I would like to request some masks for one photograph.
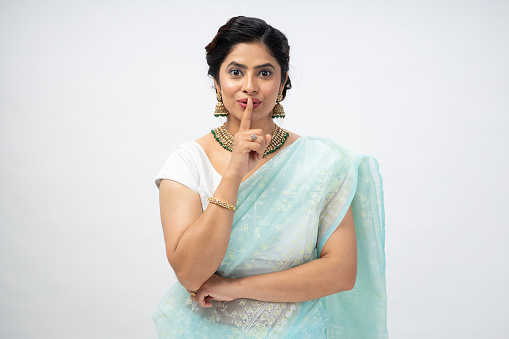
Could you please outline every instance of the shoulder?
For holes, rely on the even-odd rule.
[[[202,150],[200,145],[194,141],[190,141],[182,144],[172,151],[167,158],[166,162],[176,162],[183,160],[187,162],[196,162],[201,156]]]
[[[353,161],[362,153],[355,149],[345,144],[340,143],[333,139],[325,137],[309,136],[305,136],[298,139],[298,145],[303,151],[315,154],[327,159],[334,160]]]
[[[198,182],[199,165],[203,158],[202,151],[200,149],[200,145],[193,141],[182,144],[172,151],[166,159],[162,168],[159,172],[156,178],[156,184],[158,188],[162,179],[169,179],[183,183],[187,186],[196,189],[195,185],[189,182]]]
[[[368,163],[378,169],[378,160],[373,156],[358,150],[346,144],[342,143],[330,138],[311,136],[306,136],[297,140],[299,157],[308,161],[325,164],[329,171],[340,172],[349,171],[347,172],[355,171],[361,164]]]

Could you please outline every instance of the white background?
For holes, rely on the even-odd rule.
[[[378,158],[385,188],[388,310],[389,331],[392,338],[499,338],[506,336],[509,298],[508,245],[508,198],[509,48],[509,3],[505,1],[291,1],[208,1],[181,3],[166,1],[0,1],[0,338],[155,338],[151,314],[175,279],[166,261],[158,211],[158,191],[152,181],[170,152],[183,142],[196,139],[220,124],[212,115],[216,97],[207,74],[204,46],[213,38],[219,26],[235,15],[259,16],[288,35],[291,46],[291,77],[294,86],[283,103],[287,114],[284,127],[302,135],[328,136]]]

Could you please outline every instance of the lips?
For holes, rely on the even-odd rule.
[[[240,103],[242,103],[247,104],[248,100],[248,98],[241,98],[243,99],[236,100]],[[253,102],[253,104],[259,104],[262,102],[259,99],[255,98],[251,98]]]
[[[247,106],[248,98],[240,98],[242,99],[238,99],[237,101],[241,107],[245,109]],[[253,103],[253,109],[254,109],[261,104],[261,101],[259,99],[255,98],[251,98]]]

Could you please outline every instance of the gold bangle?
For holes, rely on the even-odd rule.
[[[233,211],[237,210],[236,209],[235,205],[230,204],[217,199],[212,197],[209,197],[208,200],[209,202],[222,207],[229,209]]]

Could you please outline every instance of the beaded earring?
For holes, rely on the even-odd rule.
[[[285,114],[284,109],[280,102],[283,101],[283,97],[280,93],[277,97],[276,104],[273,109],[271,117],[274,118],[285,118]]]
[[[214,114],[215,117],[224,117],[228,116],[228,112],[229,113],[223,103],[222,100],[221,92],[217,91],[216,93],[217,101],[218,101],[216,104]]]

